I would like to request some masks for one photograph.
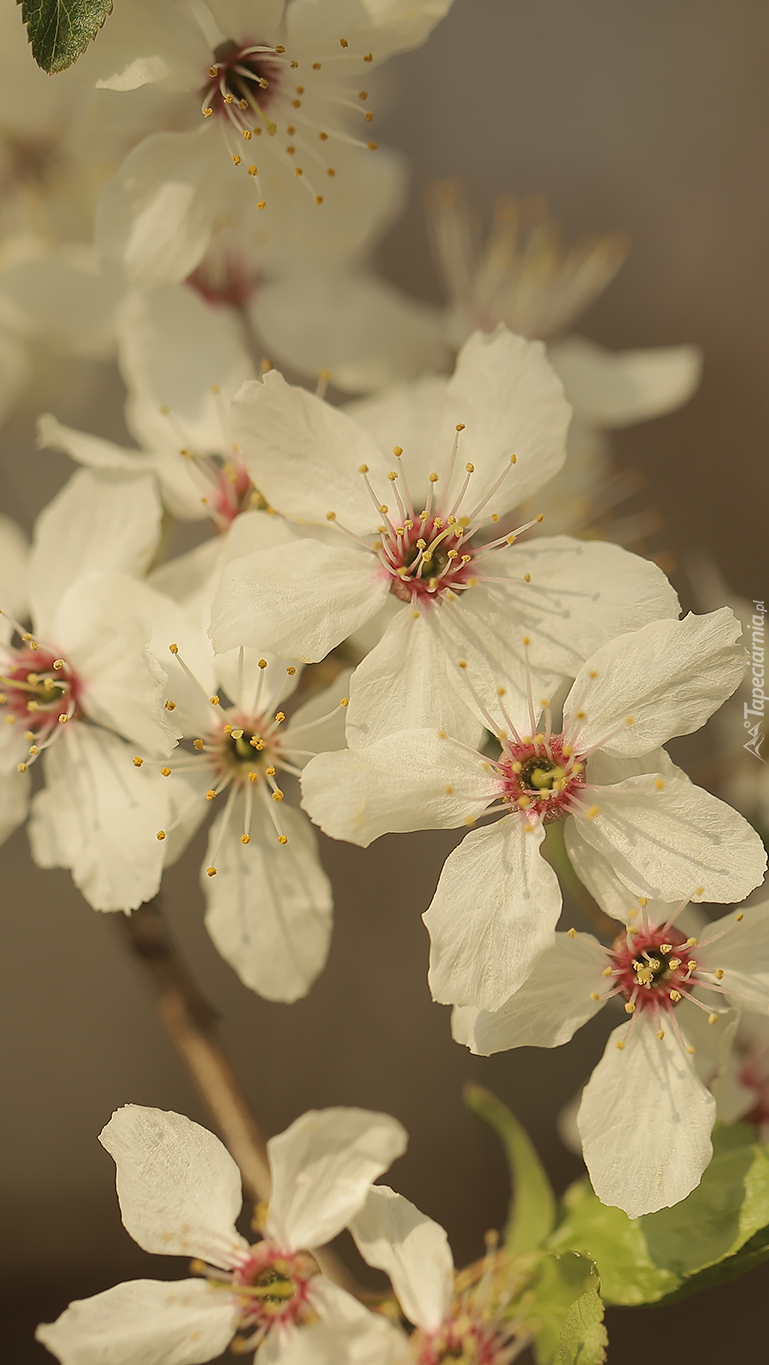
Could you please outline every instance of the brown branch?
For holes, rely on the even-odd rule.
[[[269,1199],[271,1181],[265,1141],[246,1101],[235,1073],[217,1037],[218,1014],[199,992],[178,955],[165,927],[157,897],[131,914],[114,916],[123,940],[142,967],[152,989],[159,1017],[217,1131],[240,1169],[246,1194],[256,1202]],[[330,1280],[355,1293],[359,1287],[330,1248],[323,1248],[312,1253]]]

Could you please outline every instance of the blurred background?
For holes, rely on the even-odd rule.
[[[613,349],[697,342],[706,353],[702,389],[681,412],[617,434],[614,447],[620,465],[641,467],[648,483],[643,497],[665,517],[659,542],[686,605],[692,605],[680,567],[694,546],[711,552],[731,587],[749,599],[765,597],[769,413],[769,173],[769,85],[766,80],[769,10],[758,0],[459,0],[425,47],[390,63],[377,137],[409,154],[413,168],[410,206],[379,251],[382,273],[420,297],[442,301],[424,223],[423,196],[430,181],[451,175],[464,179],[471,199],[486,212],[499,193],[541,193],[570,235],[619,228],[629,232],[634,248],[618,277],[578,326],[581,333]],[[394,1168],[391,1183],[447,1227],[458,1265],[480,1255],[484,1231],[504,1220],[508,1187],[496,1139],[462,1108],[461,1085],[472,1078],[496,1091],[528,1126],[559,1192],[581,1173],[581,1163],[559,1143],[556,1116],[593,1069],[611,1021],[595,1021],[568,1048],[475,1059],[450,1041],[448,1010],[431,1004],[425,982],[428,941],[420,919],[453,839],[442,834],[383,839],[368,852],[324,841],[323,857],[337,895],[337,919],[329,966],[307,999],[289,1007],[267,1003],[246,990],[213,948],[204,929],[197,872],[204,847],[199,840],[166,878],[163,906],[192,973],[222,1017],[221,1031],[265,1133],[278,1132],[308,1107],[350,1103],[388,1111],[403,1121],[411,1136],[409,1152]],[[184,1273],[137,1249],[119,1224],[112,1162],[95,1139],[114,1108],[129,1101],[205,1117],[155,1018],[150,999],[112,918],[91,912],[65,874],[34,869],[22,830],[3,848],[2,1091],[5,1112],[0,1167],[3,1357],[17,1365],[52,1359],[30,1339],[36,1321],[53,1319],[72,1297],[85,1297],[123,1278]],[[673,1307],[609,1312],[611,1365],[648,1361],[651,1342],[658,1365],[694,1358],[707,1365],[751,1354],[769,1274],[764,1266],[741,1280]],[[34,448],[31,408],[6,426],[2,451],[1,509],[27,526],[69,473],[68,460]],[[93,366],[74,387],[69,376],[52,406],[62,420],[121,437],[119,382],[108,366]]]

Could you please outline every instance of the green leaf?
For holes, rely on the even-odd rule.
[[[74,63],[98,32],[113,8],[113,0],[16,0],[21,4],[23,20],[26,26],[35,61],[48,73],[60,72]]]
[[[539,1365],[569,1365],[578,1361],[580,1365],[600,1365],[604,1358],[605,1334],[601,1325],[603,1310],[598,1292],[600,1285],[595,1265],[589,1258],[572,1252],[558,1252],[542,1258],[535,1281],[516,1306],[516,1313],[521,1317],[525,1330],[532,1334],[535,1358]]]
[[[564,1196],[566,1217],[551,1239],[551,1246],[562,1248],[569,1247],[589,1255],[597,1265],[606,1302],[631,1306],[654,1302],[677,1289],[680,1283],[679,1276],[652,1263],[638,1220],[630,1220],[622,1210],[601,1204],[585,1178],[571,1187]]]
[[[601,1365],[605,1361],[608,1336],[603,1324],[604,1306],[597,1289],[593,1288],[584,1294],[571,1305],[564,1321],[553,1365]]]
[[[465,1102],[469,1109],[493,1128],[502,1142],[509,1163],[513,1193],[504,1237],[507,1250],[513,1256],[526,1255],[540,1247],[555,1225],[555,1198],[546,1173],[528,1136],[509,1109],[489,1091],[477,1085],[468,1084],[464,1091]]]
[[[686,1295],[741,1273],[734,1259],[746,1247],[742,1262],[746,1269],[766,1258],[769,1220],[769,1150],[750,1140],[756,1132],[745,1124],[714,1132],[715,1155],[699,1186],[680,1204],[632,1221],[620,1210],[601,1205],[587,1181],[579,1182],[565,1194],[566,1217],[551,1240],[551,1245],[585,1252],[595,1260],[601,1279],[603,1296],[608,1303],[630,1306]]]

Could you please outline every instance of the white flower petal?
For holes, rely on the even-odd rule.
[[[739,1009],[769,1014],[769,902],[746,907],[739,921],[733,913],[706,926],[702,931],[703,946],[697,948],[697,961],[710,970],[723,970],[725,974],[721,984],[730,1003]],[[722,937],[710,946],[706,940],[726,929]]]
[[[294,1249],[319,1247],[332,1239],[361,1208],[371,1183],[406,1149],[407,1136],[401,1124],[389,1115],[353,1108],[331,1108],[321,1111],[310,1111],[298,1119],[283,1133],[270,1139],[267,1145],[273,1184],[267,1227],[268,1236]]]
[[[117,1190],[124,1226],[140,1247],[149,1252],[201,1258],[208,1263],[227,1268],[234,1264],[248,1245],[233,1226],[242,1206],[241,1176],[236,1164],[217,1136],[181,1114],[129,1104],[117,1110],[99,1135],[99,1141],[115,1160]]]
[[[184,615],[176,605],[137,580],[124,575],[91,573],[73,582],[59,602],[53,624],[53,637],[76,673],[80,683],[78,701],[85,714],[97,724],[117,731],[149,754],[167,755],[181,732],[163,705],[166,675],[150,650],[154,623],[148,615],[157,600],[162,605],[157,627],[165,623],[178,631]],[[193,639],[191,626],[183,633]],[[167,653],[168,640],[166,636],[162,644]]]
[[[408,1365],[411,1360],[407,1337],[403,1330],[387,1321],[381,1314],[366,1310],[366,1319],[343,1324],[323,1321],[309,1323],[294,1331],[280,1343],[279,1365]],[[314,1308],[318,1293],[314,1286],[311,1295]],[[264,1348],[261,1349],[259,1365],[263,1365]]]
[[[287,384],[278,371],[269,371],[261,381],[251,381],[243,386],[233,405],[233,432],[241,455],[255,483],[272,507],[292,520],[327,525],[327,514],[334,511],[343,525],[359,535],[374,531],[381,519],[366,489],[360,466],[368,466],[378,489],[387,471],[382,455],[366,432],[345,414],[304,389]]]
[[[742,901],[762,880],[767,860],[761,839],[741,815],[706,791],[681,778],[665,779],[662,790],[657,789],[657,779],[651,773],[590,792],[600,810],[594,818],[576,820],[574,832],[610,861],[618,877],[637,895],[670,902],[682,899],[728,902]]]
[[[746,655],[741,641],[742,627],[730,608],[724,607],[703,617],[690,614],[682,620],[658,620],[607,643],[594,653],[580,671],[564,707],[564,718],[571,717],[576,705],[586,717],[578,725],[579,745],[587,750],[598,744],[608,755],[642,755],[677,736],[695,732],[734,691],[744,675]]]
[[[562,386],[547,359],[544,344],[517,336],[502,325],[491,335],[476,331],[460,350],[454,374],[447,384],[444,429],[438,436],[442,443],[433,450],[448,456],[456,423],[466,423],[460,438],[460,458],[476,467],[462,512],[483,499],[515,455],[517,462],[486,512],[504,512],[525,501],[557,473],[566,459],[566,436],[571,414]]]
[[[495,783],[484,756],[461,749],[432,729],[415,729],[391,734],[367,747],[320,754],[309,762],[302,775],[303,806],[327,835],[366,847],[384,833],[406,832],[421,829],[454,828],[479,817],[494,797]]]
[[[78,61],[78,79],[101,88],[128,91],[153,82],[173,91],[193,90],[205,77],[206,60],[210,60],[210,54],[202,34],[181,5],[161,3],[156,0],[123,0],[118,11],[110,16],[115,22],[105,26]]]
[[[411,0],[380,0],[375,4],[353,0],[294,0],[288,11],[288,43],[292,50],[314,56],[327,51],[332,35],[345,34],[355,56],[373,51],[375,61],[381,61],[395,53],[410,50],[425,41],[434,27],[447,13],[453,0],[421,0],[417,5]]]
[[[401,384],[367,398],[346,404],[344,410],[371,435],[381,451],[389,452],[396,444],[404,449],[403,466],[415,505],[424,506],[428,493],[430,472],[441,472],[455,435],[446,416],[448,378],[431,374],[408,384]]]
[[[564,385],[568,399],[580,419],[593,426],[608,428],[621,427],[656,417],[680,407],[690,399],[699,385],[702,368],[702,351],[693,345],[611,352],[583,338],[570,337],[548,348],[549,358]]]
[[[452,1031],[455,1041],[462,1043],[477,1055],[487,1056],[519,1046],[556,1047],[568,1042],[576,1031],[602,1008],[608,985],[602,974],[608,959],[592,935],[556,933],[554,940],[538,957],[528,978],[503,1006],[494,1012],[478,1010],[468,1007],[455,1007],[452,1018]],[[591,993],[601,997],[592,1000]]]
[[[599,905],[608,915],[626,925],[637,915],[639,907],[637,898],[616,875],[608,859],[581,838],[579,822],[569,818],[564,825],[564,838],[569,859],[578,877]],[[647,898],[646,908],[649,919],[654,923],[664,923],[676,910],[677,904]]]
[[[260,288],[255,310],[260,332],[272,357],[280,364],[290,365],[306,376],[316,376],[320,370],[327,370],[334,385],[353,394],[403,382],[426,371],[442,368],[446,355],[437,311],[417,301],[372,274],[322,270],[304,271],[267,283]]]
[[[69,586],[85,573],[112,571],[140,575],[146,570],[157,545],[162,509],[153,478],[145,473],[132,477],[85,469],[77,472],[40,515],[36,523],[29,568],[29,595],[35,629],[44,642],[51,630],[56,606]]]
[[[351,681],[346,733],[350,747],[364,747],[389,734],[406,729],[441,728],[454,738],[472,746],[480,742],[484,723],[475,712],[473,698],[452,656],[451,647],[442,637],[446,607],[442,605],[416,614],[404,603],[379,641],[355,670]]]
[[[72,244],[58,247],[34,258],[20,261],[0,273],[0,310],[14,331],[32,342],[42,336],[51,349],[98,359],[109,357],[114,349],[115,310],[121,293],[119,282],[101,275],[93,250]]]
[[[119,365],[129,393],[128,423],[135,436],[150,447],[171,447],[179,460],[180,435],[188,451],[204,456],[214,452],[231,455],[232,438],[224,423],[229,404],[243,382],[250,378],[254,369],[245,351],[233,313],[207,306],[196,292],[181,285],[169,284],[150,291],[132,294],[122,311],[119,327]]]
[[[427,1331],[436,1331],[448,1314],[452,1297],[454,1278],[453,1260],[446,1233],[441,1226],[429,1218],[407,1200],[386,1186],[374,1186],[369,1192],[364,1206],[351,1222],[350,1229],[364,1260],[388,1274],[406,1319]]]
[[[65,1365],[172,1365],[200,1365],[217,1357],[226,1349],[236,1330],[239,1309],[233,1298],[214,1289],[203,1280],[183,1280],[172,1282],[138,1280],[120,1284],[91,1298],[72,1302],[55,1323],[39,1325],[35,1337]]]
[[[2,844],[27,817],[30,799],[30,784],[28,775],[14,771],[0,773],[0,844]]]
[[[616,545],[598,541],[584,542],[565,536],[534,538],[501,553],[494,563],[494,575],[505,574],[506,584],[487,585],[489,594],[515,621],[515,629],[531,639],[530,659],[534,668],[555,670],[574,677],[582,664],[599,646],[628,631],[639,629],[650,621],[678,617],[679,605],[675,592],[658,566]],[[469,592],[460,607],[469,615],[473,610]],[[523,578],[528,572],[530,583]]]
[[[283,747],[289,759],[302,769],[308,761],[307,751],[316,754],[343,748],[345,744],[345,727],[346,707],[339,703],[348,696],[352,669],[344,668],[328,687],[312,696],[295,711],[283,732]],[[296,734],[296,745],[306,753],[292,753],[294,729],[303,731]],[[313,727],[305,730],[305,726]]]
[[[155,132],[131,150],[117,174],[106,184],[95,215],[95,242],[105,260],[122,272],[127,282],[144,288],[184,281],[201,261],[209,243],[218,206],[220,177],[224,171],[233,169],[223,154],[218,129],[205,126],[193,132]]]
[[[167,823],[167,798],[160,773],[144,768],[138,771],[131,760],[134,750],[109,731],[72,721],[44,756],[46,786],[33,800],[29,831],[33,858],[40,867],[69,867],[75,883],[94,910],[106,911],[130,911],[157,894],[163,867],[163,849],[155,834]]]
[[[228,565],[222,574],[212,608],[211,636],[217,654],[242,645],[260,648],[303,662],[316,662],[378,610],[389,591],[389,579],[374,556],[359,550],[308,539],[241,557]]]
[[[224,812],[212,826],[201,882],[206,900],[206,926],[217,949],[238,974],[243,983],[267,999],[291,1002],[305,995],[325,965],[331,935],[333,902],[331,888],[318,857],[314,832],[306,818],[282,802],[277,812],[281,829],[287,835],[288,844],[281,845],[260,793],[255,791],[250,844],[244,845],[240,839],[244,831],[244,798],[239,796],[231,812],[226,833],[220,836]],[[215,863],[218,873],[210,877],[205,869]]]
[[[139,451],[121,447],[107,440],[65,426],[50,414],[46,413],[38,417],[37,428],[38,444],[43,448],[61,450],[79,463],[94,468],[121,471],[129,474],[150,471],[154,468],[152,458]]]
[[[686,1197],[699,1183],[713,1153],[709,1136],[715,1120],[716,1102],[698,1078],[692,1064],[671,1027],[665,1027],[662,1041],[656,1037],[656,1024],[651,1014],[644,1013],[636,1019],[628,1036],[626,1024],[611,1033],[604,1056],[584,1090],[577,1121],[583,1144],[583,1153],[595,1191],[602,1203],[622,1208],[631,1219],[676,1204]],[[615,1046],[626,1039],[624,1050]]]
[[[0,609],[21,620],[27,615],[27,589],[26,584],[29,550],[27,538],[21,528],[8,517],[0,515]],[[10,624],[0,618],[0,642],[7,643],[12,633]]]
[[[499,1010],[528,977],[540,952],[551,943],[561,907],[561,896],[556,875],[539,851],[545,832],[542,825],[526,830],[523,816],[514,815],[470,833],[446,861],[432,903],[423,917],[431,938],[429,982],[433,998],[441,1003],[475,1006],[487,1010]]]

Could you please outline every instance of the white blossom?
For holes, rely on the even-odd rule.
[[[474,336],[463,349],[452,380],[430,379],[356,408],[357,422],[272,373],[244,387],[233,406],[233,428],[243,462],[271,506],[295,523],[336,528],[338,541],[305,539],[268,556],[258,552],[229,567],[213,606],[212,635],[217,651],[253,642],[291,659],[317,660],[395,600],[397,606],[382,638],[355,673],[348,716],[348,742],[361,746],[397,729],[442,721],[458,738],[477,739],[479,723],[457,688],[452,660],[464,656],[478,676],[505,682],[523,696],[527,679],[519,637],[525,632],[532,637],[537,690],[551,692],[560,673],[574,675],[587,655],[614,634],[677,612],[675,595],[658,568],[613,546],[560,537],[514,544],[526,525],[498,536],[497,523],[559,471],[569,411],[540,343],[529,343],[501,329],[494,337]]]
[[[388,1325],[323,1276],[311,1252],[338,1234],[363,1205],[370,1185],[406,1148],[406,1133],[391,1117],[350,1107],[308,1112],[267,1144],[273,1188],[260,1242],[250,1246],[234,1227],[242,1202],[240,1172],[224,1146],[211,1133],[179,1114],[127,1105],[115,1113],[99,1137],[117,1165],[117,1187],[123,1223],[130,1234],[146,1252],[193,1257],[193,1270],[201,1277],[173,1282],[135,1280],[70,1305],[55,1323],[39,1326],[36,1337],[65,1365],[89,1365],[107,1357],[113,1365],[197,1364],[217,1357],[232,1342],[241,1352],[256,1349],[263,1360],[293,1359],[299,1336],[311,1360],[315,1335],[322,1344],[330,1331],[339,1337],[338,1346],[359,1346],[361,1337],[388,1333]]]
[[[596,895],[602,869],[612,867],[621,885],[635,895],[669,901],[684,897],[715,902],[740,900],[761,882],[767,859],[759,837],[737,812],[691,782],[660,746],[673,736],[694,732],[736,687],[745,667],[739,625],[727,608],[707,616],[655,622],[602,646],[582,667],[564,704],[562,730],[554,730],[548,707],[538,729],[533,702],[528,713],[502,689],[486,719],[501,748],[496,760],[434,729],[395,733],[369,747],[319,756],[306,767],[302,781],[304,807],[329,835],[365,846],[385,832],[470,825],[490,810],[504,817],[469,833],[446,861],[434,898],[424,917],[431,939],[430,985],[435,1000],[496,1011],[524,983],[539,953],[550,944],[562,904],[558,880],[550,864],[538,855],[549,823],[565,819],[565,840],[576,871]]]
[[[133,909],[156,892],[160,878],[163,855],[150,842],[166,808],[160,775],[138,773],[131,762],[135,744],[154,755],[170,754],[179,732],[163,703],[165,675],[153,651],[153,630],[184,630],[175,605],[140,581],[157,547],[162,510],[151,478],[143,474],[128,479],[81,470],[38,518],[31,552],[24,563],[22,542],[4,530],[0,606],[10,599],[17,610],[4,621],[2,651],[2,831],[5,836],[26,817],[32,766],[42,758],[45,785],[32,800],[30,837],[34,859],[41,867],[68,866],[76,883],[95,910]],[[30,616],[31,631],[21,623]]]

